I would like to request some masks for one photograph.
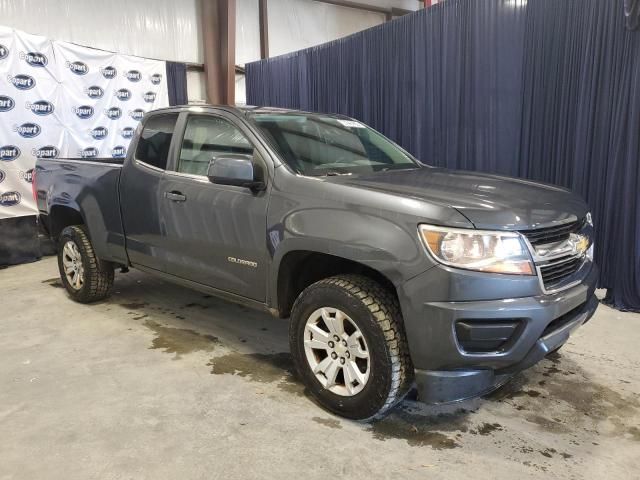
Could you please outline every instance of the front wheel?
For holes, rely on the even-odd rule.
[[[368,420],[380,417],[403,399],[412,384],[413,370],[403,329],[398,301],[393,294],[376,282],[366,277],[357,275],[343,275],[325,279],[315,283],[303,291],[292,308],[290,331],[290,346],[298,374],[313,395],[323,407],[334,413],[351,419]]]
[[[60,235],[58,255],[58,264],[62,282],[72,299],[81,303],[88,303],[104,299],[110,295],[114,280],[114,269],[112,264],[98,259],[95,254],[88,236],[82,226],[71,226],[65,228]]]

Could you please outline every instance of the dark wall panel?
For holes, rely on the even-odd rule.
[[[246,65],[247,103],[347,114],[366,122],[393,139],[423,161],[433,165],[514,175],[568,186],[584,196],[592,208],[597,229],[596,258],[602,269],[599,285],[609,289],[608,300],[620,309],[640,309],[640,193],[640,32],[627,29],[624,2],[616,0],[451,0],[334,42]]]

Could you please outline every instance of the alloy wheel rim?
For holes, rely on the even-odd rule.
[[[62,261],[64,269],[64,273],[68,283],[74,290],[80,290],[84,283],[84,269],[81,254],[75,242],[68,240],[63,247]]]
[[[363,390],[369,380],[371,368],[371,363],[369,351],[365,338],[358,326],[346,313],[338,309],[330,307],[324,307],[316,310],[307,319],[304,332],[304,343],[305,355],[312,372],[324,388],[337,395],[348,397],[355,396]]]

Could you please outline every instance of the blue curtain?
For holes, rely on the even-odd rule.
[[[626,21],[627,28],[631,30],[637,30],[640,26],[640,0],[624,0]]]
[[[171,106],[188,104],[186,71],[186,64],[182,63],[166,61],[166,68],[169,104]]]
[[[609,289],[607,301],[621,309],[640,310],[640,208],[640,87],[640,33],[628,30],[628,8],[623,0],[451,0],[334,42],[246,65],[247,103],[255,105],[267,105],[346,114],[366,122],[401,144],[424,162],[439,166],[508,174],[564,185],[583,195],[592,207],[597,231],[596,258],[602,269],[599,285]]]

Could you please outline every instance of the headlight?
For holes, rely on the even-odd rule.
[[[534,269],[529,252],[520,235],[514,232],[485,231],[438,227],[427,225],[419,225],[419,231],[422,239],[428,250],[435,259],[443,264],[459,268],[487,272],[509,274],[534,275]]]

